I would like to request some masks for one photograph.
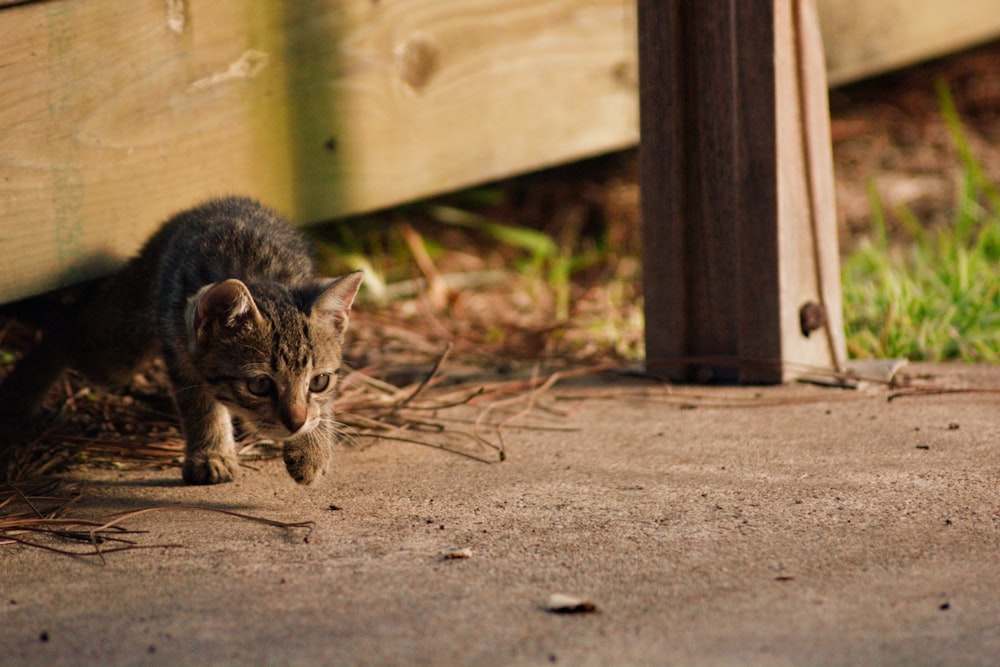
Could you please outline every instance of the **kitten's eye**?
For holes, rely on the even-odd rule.
[[[320,373],[313,377],[310,382],[309,387],[310,392],[317,393],[325,391],[330,386],[330,375],[326,373]]]
[[[270,377],[263,376],[247,379],[246,385],[249,392],[254,395],[260,397],[270,394],[274,388],[274,384]]]

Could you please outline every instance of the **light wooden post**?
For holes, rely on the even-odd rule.
[[[645,311],[648,371],[677,380],[778,382],[814,368],[837,368],[844,356],[828,107],[822,49],[813,2],[794,0],[638,0]]]

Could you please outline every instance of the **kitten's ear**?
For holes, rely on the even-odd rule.
[[[207,331],[217,331],[223,335],[231,335],[251,326],[262,319],[250,292],[244,283],[236,279],[230,279],[225,281],[205,286],[189,301],[188,312],[188,322],[196,340]]]
[[[363,271],[356,271],[342,277],[329,281],[318,295],[312,305],[312,312],[320,317],[332,319],[336,327],[342,332],[346,330],[349,320],[349,312],[361,285],[364,275]]]

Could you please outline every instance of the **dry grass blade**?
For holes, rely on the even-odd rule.
[[[431,439],[423,439],[416,437],[381,433],[376,436],[380,440],[400,442],[417,445],[446,452],[483,463],[497,463],[506,459],[502,449],[497,445],[473,433],[466,432],[452,431],[451,442],[442,442]],[[462,448],[460,440],[466,440],[479,451],[486,452],[481,454],[476,451],[470,451]],[[361,434],[366,436],[371,434]]]
[[[547,412],[564,417],[535,400],[562,378],[600,372],[610,367],[606,365],[548,375],[537,372],[529,379],[477,382],[450,377],[444,370],[456,346],[446,341],[432,356],[430,339],[422,340],[415,358],[410,352],[405,360],[382,358],[377,365],[348,373],[341,382],[341,389],[334,406],[344,434],[351,440],[406,442],[489,463],[501,462],[505,458],[504,428],[534,429],[519,418],[531,413],[538,417]],[[178,466],[182,462],[184,442],[177,419],[169,412],[170,400],[164,368],[160,363],[137,377],[125,395],[108,393],[91,388],[81,377],[70,374],[60,386],[48,427],[30,436],[31,444],[1,450],[5,460],[0,465],[0,478],[8,481],[29,480],[81,463],[103,466]],[[281,447],[246,434],[240,440],[241,462],[279,456]],[[511,407],[520,408],[520,414],[510,414]],[[412,340],[407,339],[406,349],[413,350]]]
[[[339,415],[343,424],[351,428],[355,437],[402,442],[433,448],[487,463],[501,462],[507,457],[503,431],[510,428],[568,431],[572,428],[545,426],[515,422],[531,414],[550,413],[561,419],[566,415],[547,406],[541,406],[537,399],[562,379],[597,374],[612,367],[605,365],[541,375],[537,367],[529,379],[487,383],[476,386],[465,384],[428,395],[445,376],[440,372],[451,348],[449,344],[420,382],[398,390],[391,396],[380,388],[381,396],[374,403],[363,403],[357,395],[352,400],[353,411]],[[522,402],[524,406],[511,415],[507,413]],[[461,429],[460,424],[471,425],[471,430]],[[355,387],[364,382],[355,377]]]
[[[448,343],[445,349],[441,355],[437,360],[431,370],[417,386],[410,395],[401,402],[399,407],[406,407],[430,385],[434,378],[438,376],[438,372],[453,348],[452,344]]]
[[[140,549],[177,548],[184,545],[162,543],[143,545],[125,536],[143,535],[147,532],[125,528],[122,524],[147,514],[158,512],[188,511],[214,513],[287,530],[303,529],[307,531],[303,541],[308,541],[316,525],[312,521],[284,522],[216,508],[193,505],[183,505],[143,508],[92,518],[63,516],[67,509],[79,498],[79,494],[59,490],[59,481],[46,483],[24,488],[13,486],[0,487],[0,546],[16,544],[72,557],[98,557],[103,563],[105,555],[117,552]],[[63,543],[87,546],[83,549],[66,547]]]
[[[976,387],[912,387],[894,392],[887,397],[888,402],[901,398],[936,396],[951,394],[982,394],[987,395],[1000,394],[1000,388]]]
[[[839,393],[824,390],[813,395],[769,395],[763,392],[756,392],[750,395],[728,394],[707,394],[699,392],[679,391],[675,387],[658,387],[647,389],[617,388],[583,394],[563,393],[556,397],[558,401],[602,400],[615,401],[648,401],[681,408],[728,409],[763,408],[824,403],[861,401],[870,399],[870,394],[857,392]]]
[[[537,365],[532,371],[532,377],[525,383],[520,385],[519,391],[523,391],[525,387],[533,389],[526,395],[520,395],[489,404],[481,413],[475,423],[476,434],[480,435],[482,427],[490,422],[486,418],[494,412],[523,400],[526,401],[526,406],[521,410],[500,421],[494,425],[499,443],[498,451],[501,461],[506,458],[506,445],[503,434],[503,429],[510,426],[515,420],[531,413],[539,396],[550,389],[559,381],[568,377],[584,375],[601,372],[607,368],[598,367],[572,372],[560,372],[554,373],[545,378],[539,378]],[[508,388],[498,388],[494,390],[493,395],[502,395],[510,393]]]
[[[120,530],[119,524],[126,521],[146,514],[163,512],[188,511],[219,514],[243,520],[288,530],[297,529],[306,529],[306,534],[303,540],[307,544],[315,528],[315,521],[284,522],[222,509],[195,505],[174,505],[139,509],[112,515],[101,524],[93,528],[89,533],[91,543],[94,549],[94,555],[98,555],[103,562],[103,554],[110,551],[102,551],[98,537],[112,529]]]
[[[470,433],[449,427],[448,422],[436,420],[436,413],[445,410],[465,406],[480,393],[479,389],[468,391],[460,398],[452,398],[446,402],[436,402],[418,403],[418,399],[430,389],[440,377],[439,372],[452,348],[450,343],[423,378],[413,386],[399,389],[391,396],[385,397],[375,405],[362,406],[356,399],[353,411],[340,417],[344,424],[353,428],[353,436],[414,444],[448,452],[485,463],[492,463],[503,459],[502,448],[477,433]],[[462,447],[463,443],[471,444],[472,449]]]

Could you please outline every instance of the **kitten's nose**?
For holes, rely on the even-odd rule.
[[[290,434],[295,434],[304,426],[307,420],[307,412],[305,407],[296,406],[292,406],[287,409],[282,411],[281,420],[283,424]]]

